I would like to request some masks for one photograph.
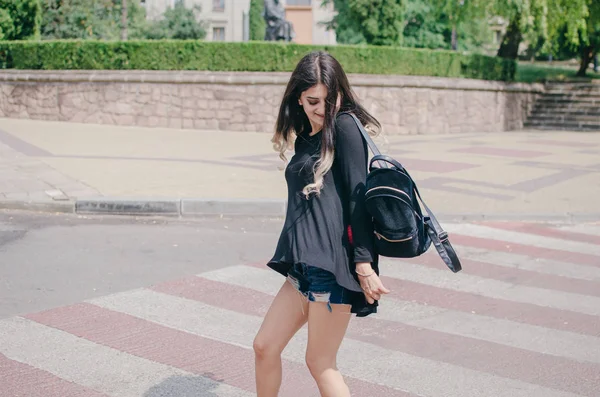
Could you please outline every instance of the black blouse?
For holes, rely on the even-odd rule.
[[[294,154],[285,170],[288,192],[287,212],[284,225],[273,257],[267,266],[286,276],[293,263],[303,263],[321,268],[334,274],[338,283],[350,291],[354,291],[351,311],[361,317],[376,312],[377,302],[369,305],[363,294],[355,272],[355,262],[370,262],[378,274],[378,258],[373,248],[373,226],[364,204],[364,195],[368,156],[368,147],[350,114],[340,113],[336,119],[335,130],[335,156],[332,168],[324,177],[324,183],[319,196],[312,194],[307,200],[302,191],[307,184],[314,182],[313,171],[314,162],[320,157],[321,139],[321,131],[311,136],[309,130],[298,135],[295,142]],[[348,231],[349,225],[351,229],[351,240]]]

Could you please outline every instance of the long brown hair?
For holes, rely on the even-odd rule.
[[[319,194],[323,184],[323,177],[332,167],[335,155],[334,151],[335,143],[335,120],[338,112],[352,112],[372,135],[376,135],[381,129],[381,125],[359,102],[350,85],[344,70],[338,61],[328,53],[323,51],[313,51],[306,55],[300,60],[292,74],[288,83],[280,106],[274,135],[272,141],[281,158],[286,161],[285,152],[291,145],[297,135],[311,129],[310,121],[298,101],[302,93],[308,89],[320,83],[327,87],[327,96],[325,102],[325,114],[321,137],[321,153],[313,168],[314,182],[306,186],[303,191],[306,196],[314,193]],[[338,93],[341,97],[341,103],[339,111],[336,107]]]

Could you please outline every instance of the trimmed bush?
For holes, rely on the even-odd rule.
[[[348,73],[413,75],[468,78],[510,81],[514,79],[516,63],[510,60],[480,55],[470,55],[449,51],[376,46],[352,46],[346,45],[320,46],[262,42],[222,43],[186,40],[127,41],[36,41],[0,42],[0,68],[60,70],[71,69],[96,70],[100,69],[115,70],[119,69],[140,70],[199,70],[222,71],[270,71],[291,72],[302,56],[312,50],[326,50],[341,62]]]

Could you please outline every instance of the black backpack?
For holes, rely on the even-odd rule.
[[[352,116],[363,136],[374,155],[369,164],[369,171],[366,181],[365,206],[372,217],[375,236],[375,248],[379,255],[387,257],[400,258],[409,258],[419,256],[427,251],[432,243],[450,270],[456,273],[462,269],[461,264],[455,251],[448,240],[448,234],[441,227],[439,223],[429,208],[422,199],[415,183],[406,170],[398,161],[388,156],[381,154],[369,135],[355,115],[347,113]],[[427,215],[422,212],[419,199],[425,208]],[[379,163],[380,167],[375,167],[374,163]]]

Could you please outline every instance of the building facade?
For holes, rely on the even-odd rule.
[[[201,6],[201,14],[200,19],[205,23],[207,31],[206,41],[227,41],[234,42],[247,41],[249,37],[249,25],[248,16],[250,4],[250,0],[142,0],[142,4],[146,9],[148,19],[159,19],[168,7],[173,7],[177,1],[183,1],[186,7]],[[327,30],[322,23],[329,21],[334,17],[333,3],[323,8],[320,0],[281,0],[286,12],[286,17],[293,25],[296,36],[294,42],[300,44],[336,44],[335,32]]]

